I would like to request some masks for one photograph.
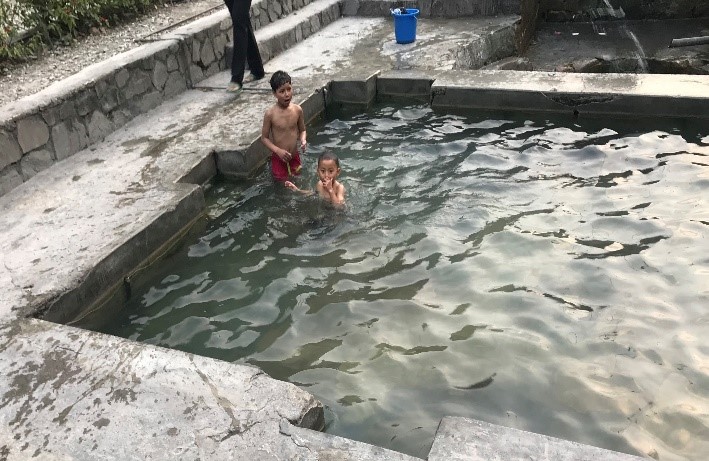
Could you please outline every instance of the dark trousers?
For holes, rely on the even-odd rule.
[[[251,0],[224,0],[230,14],[233,25],[233,51],[231,69],[232,76],[230,81],[239,83],[243,82],[245,67],[247,60],[251,72],[254,76],[260,78],[265,74],[260,54],[251,24],[249,14],[251,4]]]

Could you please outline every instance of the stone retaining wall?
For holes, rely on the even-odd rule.
[[[226,69],[225,50],[232,37],[232,24],[228,13],[226,9],[191,23],[140,47],[91,66],[68,78],[54,84],[46,89],[0,108],[0,195],[3,195],[52,165],[101,140],[133,118],[158,106],[164,101],[189,88],[199,81]],[[258,29],[309,4],[312,0],[264,0],[253,4],[250,13],[254,28]],[[276,53],[266,48],[264,58],[265,62]]]
[[[191,87],[193,83],[224,69],[224,51],[231,32],[231,23],[226,10],[179,30],[166,39],[150,43],[91,66],[68,78],[40,92],[0,108],[0,196],[53,164],[101,140],[133,118],[156,107],[165,100]]]

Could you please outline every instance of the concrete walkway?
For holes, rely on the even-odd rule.
[[[0,378],[0,452],[6,459],[88,459],[415,460],[410,456],[316,432],[322,425],[322,406],[312,396],[290,384],[272,380],[257,369],[150,346],[62,325],[77,322],[103,302],[103,293],[122,293],[124,280],[136,267],[156,258],[170,241],[202,216],[204,206],[203,183],[215,175],[222,162],[239,164],[244,175],[264,165],[265,153],[257,141],[265,108],[274,102],[265,81],[249,84],[238,100],[222,91],[229,74],[224,71],[204,80],[108,135],[105,139],[48,168],[0,198],[0,284],[0,364],[4,372]],[[450,73],[480,55],[471,44],[513,26],[517,17],[421,21],[416,43],[395,45],[389,18],[344,18],[266,63],[267,73],[283,68],[292,74],[298,100],[308,101],[308,113],[313,116],[327,99],[326,85],[333,80],[364,82],[379,71],[404,70],[412,85],[446,75],[451,87],[458,85]],[[494,455],[461,444],[438,449],[428,460],[477,459],[528,459],[529,451]],[[604,450],[584,448],[585,455],[558,459],[635,459],[627,455],[604,456]],[[533,434],[514,435],[537,447],[548,446]],[[562,441],[553,442],[560,452],[574,453],[575,448]],[[459,440],[447,431],[437,445]],[[465,423],[452,432],[474,433]]]

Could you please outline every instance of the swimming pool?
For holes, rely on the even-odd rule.
[[[102,331],[137,340],[231,361],[245,361],[259,366],[273,377],[299,384],[327,405],[327,431],[425,458],[441,416],[465,416],[629,453],[658,455],[661,460],[700,459],[709,449],[709,348],[702,342],[709,334],[709,204],[709,130],[681,121],[578,120],[498,113],[440,114],[423,105],[397,106],[380,104],[365,114],[342,112],[309,129],[310,148],[301,185],[313,184],[314,157],[325,149],[340,155],[349,204],[343,213],[314,200],[274,189],[266,171],[251,183],[214,185],[209,212],[214,218],[204,234],[177,252],[140,287],[135,287],[127,308]]]

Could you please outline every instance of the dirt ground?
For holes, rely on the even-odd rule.
[[[70,46],[60,46],[46,52],[40,56],[27,62],[18,64],[0,63],[0,107],[26,96],[40,91],[55,82],[63,79],[93,64],[141,45],[140,39],[148,35],[190,19],[207,11],[213,12],[225,7],[222,0],[173,0],[156,6],[154,10],[144,16],[133,21],[116,27],[102,30],[95,29],[92,34],[78,39]]]

